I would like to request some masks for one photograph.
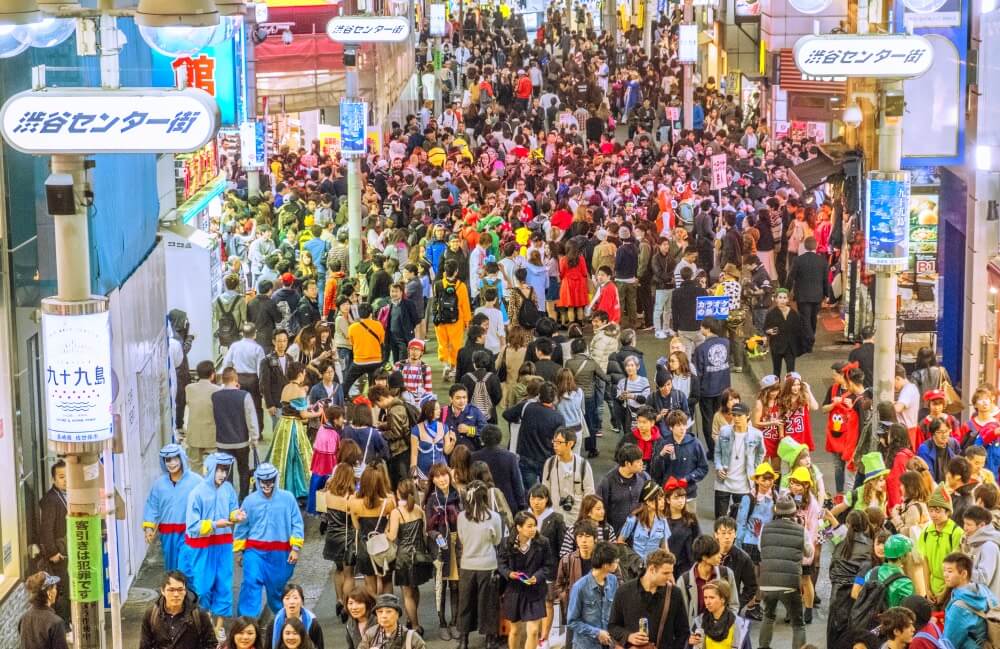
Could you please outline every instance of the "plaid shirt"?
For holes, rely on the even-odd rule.
[[[423,394],[432,392],[432,371],[429,365],[420,360],[415,364],[405,361],[401,361],[396,365],[396,369],[402,373],[405,390],[413,394],[418,400]]]

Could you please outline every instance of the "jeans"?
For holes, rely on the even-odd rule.
[[[588,435],[584,442],[584,447],[586,451],[597,451],[597,433],[600,428],[599,410],[601,402],[598,398],[598,392],[595,388],[593,396],[588,397],[584,396],[584,417],[588,430]]]
[[[402,360],[406,360],[408,355],[407,350],[408,340],[403,340],[390,333],[388,344],[389,348],[389,353],[394,364]]]
[[[670,289],[656,289],[653,311],[653,326],[656,331],[665,331],[669,328],[670,312],[670,303],[671,293]]]
[[[543,463],[538,463],[523,457],[519,457],[519,466],[521,473],[522,481],[525,492],[529,491],[535,484],[540,482]]]
[[[707,396],[703,395],[699,397],[698,404],[702,419],[702,430],[705,441],[707,457],[710,462],[714,457],[714,452],[715,442],[712,435],[712,420],[716,411],[718,410],[721,404],[721,395],[713,396]]]
[[[812,351],[813,346],[815,342],[817,320],[820,304],[811,302],[797,302],[798,310],[806,325],[805,338],[804,343],[805,343],[803,351],[807,353]]]
[[[636,317],[637,311],[637,304],[638,286],[637,282],[630,282],[616,281],[620,297],[621,309],[621,325],[623,328],[636,327],[640,327]]]
[[[779,601],[783,604],[791,619],[793,630],[793,647],[802,647],[806,642],[806,636],[803,618],[803,606],[801,592],[796,589],[787,591],[763,591],[763,621],[761,625],[758,645],[760,649],[770,649],[777,605]]]

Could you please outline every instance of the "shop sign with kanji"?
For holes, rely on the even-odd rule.
[[[346,44],[402,42],[408,38],[410,33],[410,24],[406,18],[397,16],[337,16],[330,20],[326,29],[328,37],[333,41]]]
[[[933,62],[934,50],[932,44],[922,36],[899,34],[879,35],[851,34],[847,35],[809,35],[798,39],[793,50],[795,64],[802,74],[811,77],[865,77],[905,79],[919,77],[929,70]]]
[[[147,153],[179,153],[195,151],[214,138],[220,121],[218,107],[214,99],[205,91],[195,88],[181,90],[158,88],[107,90],[92,88],[47,88],[19,93],[8,100],[0,111],[0,124],[4,138],[12,147],[26,153],[38,154]]]
[[[70,516],[66,518],[67,526],[67,549],[68,555],[69,595],[73,601],[84,603],[100,602],[104,596],[103,571],[103,559],[101,531],[101,519],[96,516]]]

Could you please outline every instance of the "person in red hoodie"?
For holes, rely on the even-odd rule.
[[[608,314],[610,321],[620,325],[621,311],[617,287],[612,281],[612,269],[608,266],[601,266],[596,272],[597,284],[595,294],[588,307],[590,312],[603,311]]]
[[[936,649],[940,646],[937,641],[941,639],[943,635],[942,627],[933,614],[931,604],[926,598],[919,595],[909,595],[899,604],[914,613],[915,618],[914,625],[916,632],[909,645],[909,649]]]
[[[900,424],[891,424],[887,432],[887,448],[885,456],[890,463],[890,472],[886,478],[887,510],[891,512],[896,505],[903,503],[900,485],[900,478],[907,469],[907,463],[916,456],[910,445],[910,438],[907,429]]]
[[[635,426],[632,431],[635,443],[639,447],[643,454],[643,459],[648,466],[652,462],[653,456],[653,449],[657,442],[661,437],[658,427],[655,425],[656,414],[651,407],[643,406],[637,413],[635,420]]]
[[[518,112],[526,112],[532,95],[533,89],[531,81],[529,77],[524,69],[519,69],[515,87],[515,110]]]
[[[960,444],[963,449],[975,443],[975,435],[968,439],[963,436],[969,431],[962,429],[957,419],[944,411],[946,402],[946,396],[943,390],[937,389],[925,391],[923,398],[928,405],[929,413],[918,423],[916,439],[916,449],[931,437],[931,428],[934,420],[940,418],[947,419],[952,431],[952,435]]]

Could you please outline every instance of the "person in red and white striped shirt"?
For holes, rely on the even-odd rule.
[[[401,396],[404,400],[418,407],[422,396],[433,392],[432,381],[432,371],[429,365],[421,360],[425,350],[425,343],[419,339],[413,339],[408,344],[408,354],[407,359],[396,364],[395,368],[403,375],[404,391]]]

